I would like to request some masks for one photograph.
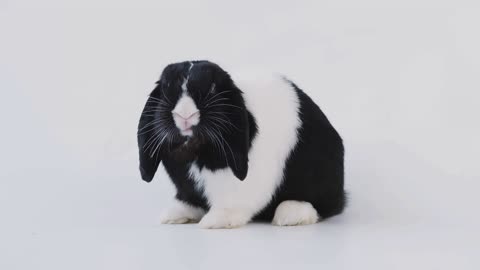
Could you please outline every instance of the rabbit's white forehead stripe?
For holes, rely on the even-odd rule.
[[[182,86],[181,86],[183,91],[186,92],[187,90],[187,86],[186,86],[188,81],[188,77],[184,79]]]
[[[194,65],[191,61],[190,63],[189,61],[190,65],[187,76],[184,80],[182,86],[181,86],[183,91],[186,92],[187,90],[187,85],[189,78],[191,69],[192,69]]]

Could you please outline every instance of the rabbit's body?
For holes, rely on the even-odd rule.
[[[220,92],[216,95],[225,97],[215,104],[231,105],[231,109],[244,108],[245,117],[243,122],[233,117],[229,124],[219,120],[214,124],[218,131],[233,132],[237,135],[245,133],[245,141],[242,137],[230,140],[228,136],[205,131],[205,137],[211,138],[213,142],[209,143],[193,128],[192,135],[186,135],[185,141],[172,139],[173,147],[158,150],[161,154],[161,159],[177,190],[176,200],[163,219],[164,223],[181,223],[200,220],[200,226],[207,228],[239,227],[252,219],[271,220],[278,225],[310,224],[327,217],[340,213],[343,209],[345,201],[343,186],[343,146],[341,138],[315,103],[302,91],[291,82],[283,78],[274,76],[260,81],[235,82],[243,98],[239,103],[225,103],[236,99]],[[195,61],[189,67],[182,83],[184,94],[177,96],[177,104],[183,102],[182,97],[188,94],[189,88],[202,87],[188,81]],[[202,126],[202,115],[208,118],[208,111],[202,111],[201,98],[192,95],[199,109],[198,127]],[[141,167],[143,177],[155,155],[148,159],[141,157],[146,165]],[[244,157],[238,144],[246,143]],[[212,117],[227,115],[226,111],[216,112]],[[195,108],[184,115],[193,115]],[[177,106],[172,111],[182,113]],[[142,147],[142,137],[138,144]],[[148,142],[148,135],[143,142]],[[147,182],[152,176],[147,175]],[[188,121],[181,117],[180,121]]]

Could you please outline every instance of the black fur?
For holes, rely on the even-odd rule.
[[[152,92],[140,119],[138,134],[138,140],[140,159],[140,170],[143,179],[148,182],[152,180],[160,162],[163,163],[177,190],[176,198],[198,207],[208,210],[209,206],[203,192],[196,189],[188,171],[191,164],[194,160],[201,170],[204,166],[213,171],[224,168],[230,167],[237,178],[243,180],[248,174],[248,152],[258,130],[254,116],[246,109],[241,89],[237,88],[228,74],[215,64],[207,61],[194,61],[194,66],[190,71],[190,62],[171,64],[165,68],[156,88]],[[261,220],[272,220],[277,205],[285,200],[309,201],[315,208],[321,217],[325,218],[342,212],[345,205],[343,160],[344,152],[342,140],[320,109],[305,93],[292,83],[288,81],[294,87],[300,101],[300,109],[299,116],[302,122],[299,132],[299,140],[287,161],[284,170],[284,180],[272,200],[254,219]],[[182,93],[181,85],[189,75],[187,89],[200,111],[200,123],[193,128],[194,136],[187,138],[181,135],[175,126],[171,115],[171,111]],[[226,141],[220,141],[225,151],[212,138],[211,128],[221,133]],[[222,124],[209,116],[218,117],[222,115],[230,124]],[[214,104],[224,104],[217,106],[207,106],[213,97]],[[164,141],[158,135],[168,133]]]
[[[267,207],[255,217],[259,220],[272,220],[277,205],[286,200],[293,200],[310,202],[322,218],[327,218],[342,212],[345,206],[346,200],[344,189],[344,151],[342,139],[313,100],[293,83],[289,82],[294,88],[299,98],[300,104],[300,110],[299,114],[302,124],[299,130],[299,138],[296,146],[287,160],[284,172],[284,181],[276,192],[274,197]]]

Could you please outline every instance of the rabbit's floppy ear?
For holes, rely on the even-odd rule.
[[[155,120],[152,116],[147,114],[148,110],[148,106],[154,103],[152,97],[149,97],[141,115],[138,127],[137,136],[139,152],[140,170],[142,179],[147,182],[151,182],[154,176],[161,161],[162,157],[161,149],[158,149],[155,153],[150,145],[152,142],[152,138],[155,134],[155,130],[153,124]]]
[[[221,112],[228,115],[228,126],[230,131],[223,134],[221,141],[223,141],[224,155],[226,156],[227,164],[238,179],[242,181],[246,178],[248,171],[248,154],[252,137],[255,136],[256,130],[256,124],[254,118],[248,111],[246,107],[246,103],[243,97],[243,92],[234,83],[229,74],[217,67],[219,69],[215,73],[215,80],[218,93],[224,92],[223,99],[228,99],[227,104],[222,104],[214,105],[221,107],[223,111]]]
[[[233,134],[229,135],[227,141],[231,149],[230,153],[227,154],[228,158],[228,162],[229,166],[234,174],[238,179],[242,181],[246,178],[248,171],[248,155],[250,143],[249,118],[247,110],[243,108],[235,115],[234,119],[231,119],[234,124],[238,127]],[[228,152],[228,146],[227,149]]]

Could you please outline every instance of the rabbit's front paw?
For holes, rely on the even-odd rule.
[[[199,224],[201,228],[207,229],[236,228],[245,225],[250,219],[250,215],[246,214],[244,211],[236,209],[211,209],[201,220]]]
[[[201,208],[195,207],[180,201],[175,200],[173,204],[163,215],[160,221],[164,224],[175,224],[194,223],[198,222],[202,217],[205,213]]]

